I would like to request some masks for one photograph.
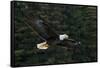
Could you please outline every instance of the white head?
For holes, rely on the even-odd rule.
[[[61,34],[63,35],[59,35],[59,39],[61,40],[68,39],[70,37],[66,34]]]

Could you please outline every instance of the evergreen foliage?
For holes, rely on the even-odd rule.
[[[97,61],[97,25],[96,10],[98,9],[94,6],[88,6],[66,5],[54,4],[38,3],[34,3],[28,2],[30,3],[24,2],[15,2],[14,5],[14,10],[15,16],[14,20],[15,26],[15,46],[16,46],[15,51],[15,65],[17,66],[28,65],[32,65],[49,64],[57,64],[68,63],[85,62],[93,62]],[[25,23],[25,22],[29,23],[25,20],[25,16],[22,14],[29,14],[35,16],[33,17],[38,17],[40,16],[47,21],[48,21],[48,23],[54,30],[57,34],[64,34],[62,33],[68,34],[70,38],[76,39],[76,40],[81,42],[81,45],[78,47],[70,49],[58,46],[54,46],[53,44],[46,50],[40,50],[36,48],[36,42],[38,41],[40,37],[36,34],[34,30],[32,31]]]

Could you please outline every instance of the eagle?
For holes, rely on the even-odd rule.
[[[57,32],[53,29],[52,25],[51,27],[50,25],[46,19],[39,16],[36,16],[30,15],[26,13],[24,13],[24,16],[25,20],[24,18],[25,22],[24,23],[28,25],[32,30],[34,30],[41,40],[42,41],[38,41],[36,45],[38,49],[43,49],[44,50],[49,48],[49,46],[51,46],[53,44],[64,47],[70,47],[79,46],[80,44],[80,42],[73,39],[70,39],[68,35],[64,33],[65,34],[61,34],[55,33]]]

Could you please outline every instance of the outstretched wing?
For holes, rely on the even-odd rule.
[[[51,40],[58,38],[60,36],[58,35],[57,34],[53,29],[48,23],[46,20],[42,19],[39,18],[41,17],[34,16],[28,13],[26,13],[22,12],[22,13],[24,17],[24,20],[27,21],[23,23],[27,24],[32,30],[36,30],[34,31],[38,33],[37,34],[41,37],[42,37],[43,41],[44,39],[48,41],[48,40],[53,39]]]
[[[56,32],[52,30],[52,27],[48,24],[49,23],[45,21],[40,19],[36,19],[33,23],[32,21],[33,27],[39,34],[41,36],[47,40],[52,39],[50,38],[54,39],[58,38],[58,36]]]
[[[24,13],[26,14],[22,14],[25,16],[26,24],[30,26],[33,31],[34,29],[37,33],[39,37],[40,36],[42,40],[47,41],[49,45],[50,42],[50,45],[53,41],[53,44],[58,45],[60,44],[62,47],[62,45],[66,47],[76,45],[76,43],[79,43],[76,41],[73,42],[72,40],[67,40],[69,39],[61,41],[59,40],[59,36],[52,28],[48,23],[46,20],[42,19],[41,19],[38,17],[33,16],[27,13]]]

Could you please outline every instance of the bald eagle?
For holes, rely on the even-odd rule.
[[[80,45],[80,43],[73,39],[70,39],[68,35],[66,34],[60,34],[62,35],[57,34],[53,28],[53,27],[50,26],[48,22],[49,21],[47,21],[44,19],[40,17],[34,17],[31,15],[27,15],[23,14],[25,15],[25,19],[27,23],[26,23],[31,29],[35,31],[37,35],[41,38],[41,41],[37,42],[37,44],[36,44],[38,49],[48,49],[49,48],[49,44],[50,46],[53,42],[53,44],[62,46],[67,47],[73,47],[75,45]]]

